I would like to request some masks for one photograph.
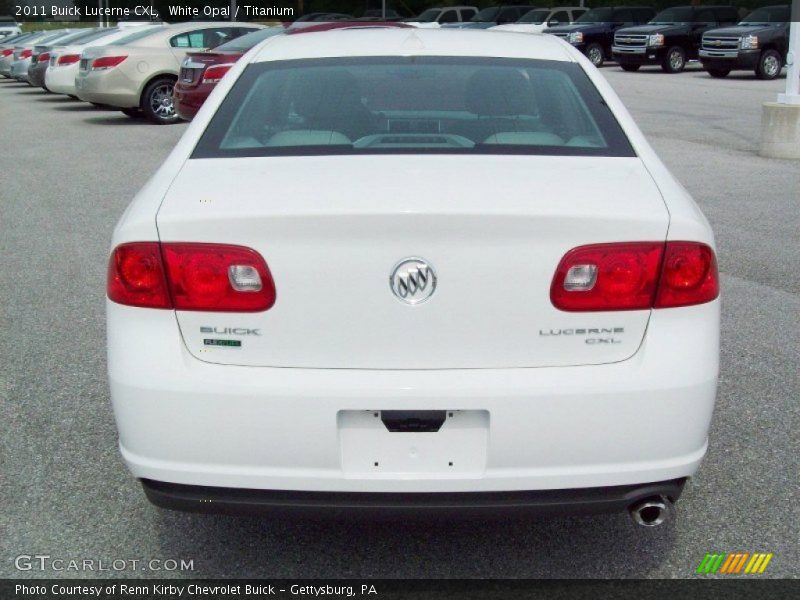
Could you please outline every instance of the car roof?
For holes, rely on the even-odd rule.
[[[402,28],[375,27],[355,29],[337,29],[300,35],[275,36],[266,40],[250,61],[257,62],[311,58],[367,56],[457,56],[523,58],[568,61],[574,61],[561,40],[553,36],[532,34],[524,36],[514,33],[498,32],[491,34],[477,30]]]

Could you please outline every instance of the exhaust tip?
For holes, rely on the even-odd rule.
[[[636,524],[645,527],[655,527],[661,525],[667,520],[669,509],[669,503],[667,499],[663,497],[656,497],[640,501],[633,505],[629,510],[631,517]]]

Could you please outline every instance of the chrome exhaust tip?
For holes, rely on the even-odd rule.
[[[636,524],[645,527],[655,527],[661,525],[667,520],[669,509],[669,501],[663,497],[655,497],[640,501],[631,506],[629,510],[630,516]]]

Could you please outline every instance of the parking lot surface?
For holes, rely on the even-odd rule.
[[[744,72],[716,81],[694,67],[679,75],[663,75],[658,68],[628,74],[613,66],[602,69],[667,165],[694,196],[713,225],[717,238],[723,290],[722,371],[709,452],[695,479],[689,482],[672,520],[655,530],[634,527],[627,514],[547,519],[380,521],[206,516],[163,511],[150,506],[119,457],[105,374],[104,301],[106,264],[112,228],[131,198],[160,164],[185,129],[185,125],[160,127],[7,80],[0,81],[0,310],[3,333],[0,339],[0,474],[0,577],[92,576],[243,577],[691,577],[706,552],[774,552],[774,557],[763,577],[800,577],[800,435],[800,344],[796,343],[800,316],[800,163],[760,158],[757,154],[762,101],[774,101],[785,80],[763,82]],[[17,570],[14,558],[27,553],[68,560],[193,560],[193,571],[155,571],[146,567],[104,572]]]

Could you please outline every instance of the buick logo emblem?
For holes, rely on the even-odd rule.
[[[429,299],[435,290],[437,282],[435,271],[429,263],[423,259],[415,257],[410,257],[403,260],[394,267],[390,277],[390,284],[392,291],[397,298],[406,303],[413,305],[421,303]]]

